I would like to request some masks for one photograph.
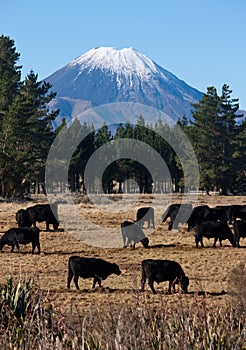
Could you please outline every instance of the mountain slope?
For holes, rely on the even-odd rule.
[[[132,48],[119,49],[108,47],[101,47],[90,50],[51,75],[44,80],[52,84],[52,90],[57,92],[57,96],[56,100],[52,102],[52,108],[60,108],[60,117],[64,116],[69,120],[80,115],[85,109],[109,103],[120,102],[134,102],[144,104],[155,108],[164,112],[175,120],[184,115],[190,116],[191,107],[190,103],[200,100],[203,94],[158,65],[147,57]]]

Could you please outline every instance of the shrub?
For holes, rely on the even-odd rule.
[[[149,306],[147,296],[145,300],[138,292],[134,292],[134,301],[116,306],[108,304],[106,313],[105,309],[93,308],[86,312],[77,309],[71,303],[69,315],[56,310],[50,302],[48,295],[44,295],[41,289],[35,285],[34,280],[23,281],[19,278],[15,285],[13,278],[9,276],[5,285],[1,287],[1,295],[0,304],[2,312],[0,319],[0,349],[12,349],[25,350],[30,349],[61,350],[65,349],[102,350],[108,349],[117,350],[139,349],[154,350],[179,350],[184,349],[188,350],[227,349],[246,349],[245,304],[241,302],[241,295],[237,292],[240,285],[234,284],[236,295],[240,297],[227,306],[211,308],[207,300],[206,294],[200,295],[195,293],[193,299],[181,298],[178,303],[164,295],[156,296],[160,298],[158,307]]]

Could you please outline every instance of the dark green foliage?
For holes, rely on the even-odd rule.
[[[14,42],[7,37],[2,36],[0,40],[1,59],[0,60],[0,92],[1,97],[0,104],[0,194],[5,197],[22,196],[24,192],[29,190],[31,183],[44,184],[44,168],[47,155],[54,138],[55,134],[53,130],[52,122],[58,114],[59,111],[49,112],[46,106],[55,97],[55,93],[47,93],[51,87],[48,83],[38,81],[38,76],[31,71],[22,83],[20,80],[20,67],[16,66],[16,62],[19,58],[19,54],[15,52]]]
[[[143,193],[160,192],[180,192],[198,188],[205,189],[207,193],[214,189],[223,194],[246,193],[246,164],[245,159],[246,151],[245,136],[246,122],[236,123],[240,116],[236,115],[239,107],[238,99],[232,99],[230,87],[224,83],[220,97],[214,87],[208,87],[207,92],[198,103],[193,104],[193,121],[189,123],[185,115],[174,126],[164,125],[160,118],[155,125],[146,125],[143,115],[139,115],[136,125],[127,124],[119,124],[113,135],[106,123],[96,131],[92,125],[82,124],[76,119],[68,128],[65,118],[55,132],[52,123],[60,111],[48,111],[47,106],[56,94],[49,91],[51,87],[47,82],[38,82],[38,77],[32,70],[22,82],[21,79],[21,66],[17,65],[20,55],[16,51],[13,40],[3,35],[0,38],[0,195],[6,197],[22,196],[31,189],[39,192],[39,186],[50,191],[59,186],[62,192],[68,186],[72,192],[101,191],[108,193],[112,192],[116,181],[118,183],[118,192],[135,190],[127,180],[131,179],[137,182],[139,191]],[[84,175],[87,164],[94,152],[103,149],[97,160],[98,173],[103,170],[102,179],[99,179],[96,173],[85,181]],[[146,160],[153,160],[157,153],[169,172],[161,173],[147,166],[139,161],[142,152]],[[44,175],[51,144],[55,155],[46,177],[46,185]],[[135,158],[122,156],[120,140],[124,140],[124,146],[135,152]],[[197,166],[194,162],[194,150],[199,166],[200,174],[193,171]],[[188,135],[190,142],[183,137],[183,133]],[[200,175],[200,185],[197,183]],[[143,143],[149,147],[142,147]],[[133,145],[132,140],[136,141]]]
[[[22,66],[17,66],[17,62],[20,56],[16,51],[13,40],[8,37],[2,35],[0,38],[0,129],[1,127],[1,122],[5,112],[6,111],[18,92],[20,84],[21,70]]]
[[[232,91],[230,90],[228,85],[224,84],[222,88],[222,95],[218,96],[216,89],[213,87],[209,87],[203,97],[198,103],[194,104],[193,116],[194,120],[191,125],[188,131],[199,162],[201,179],[201,187],[205,189],[208,194],[210,190],[216,189],[222,194],[233,193],[235,189],[235,179],[241,177],[242,173],[237,165],[245,158],[245,150],[243,150],[241,140],[243,129],[246,125],[238,125],[236,122],[236,113],[239,107],[238,103],[238,99],[231,99],[230,95]]]

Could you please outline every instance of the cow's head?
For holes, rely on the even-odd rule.
[[[144,237],[140,242],[141,242],[144,248],[148,248],[149,244],[149,240],[148,237]]]
[[[182,290],[183,290],[184,293],[188,293],[189,278],[187,276],[183,276],[180,281],[180,285]]]
[[[114,263],[113,264],[113,273],[117,275],[120,275],[121,273],[121,272],[118,265]]]

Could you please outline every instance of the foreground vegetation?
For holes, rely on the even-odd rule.
[[[246,272],[243,263],[233,269],[229,277],[230,282],[228,289],[231,296],[230,303],[222,307],[211,308],[207,302],[205,292],[202,300],[195,293],[191,304],[180,301],[179,305],[167,304],[162,295],[158,309],[148,305],[147,299],[142,303],[136,291],[134,302],[121,304],[116,308],[108,303],[108,313],[93,306],[87,311],[79,310],[71,304],[69,316],[54,308],[47,295],[36,284],[34,280],[22,280],[14,281],[10,274],[5,285],[1,286],[0,304],[1,308],[0,325],[0,348],[5,349],[99,349],[192,349],[246,349],[246,327],[245,323],[246,315]]]

